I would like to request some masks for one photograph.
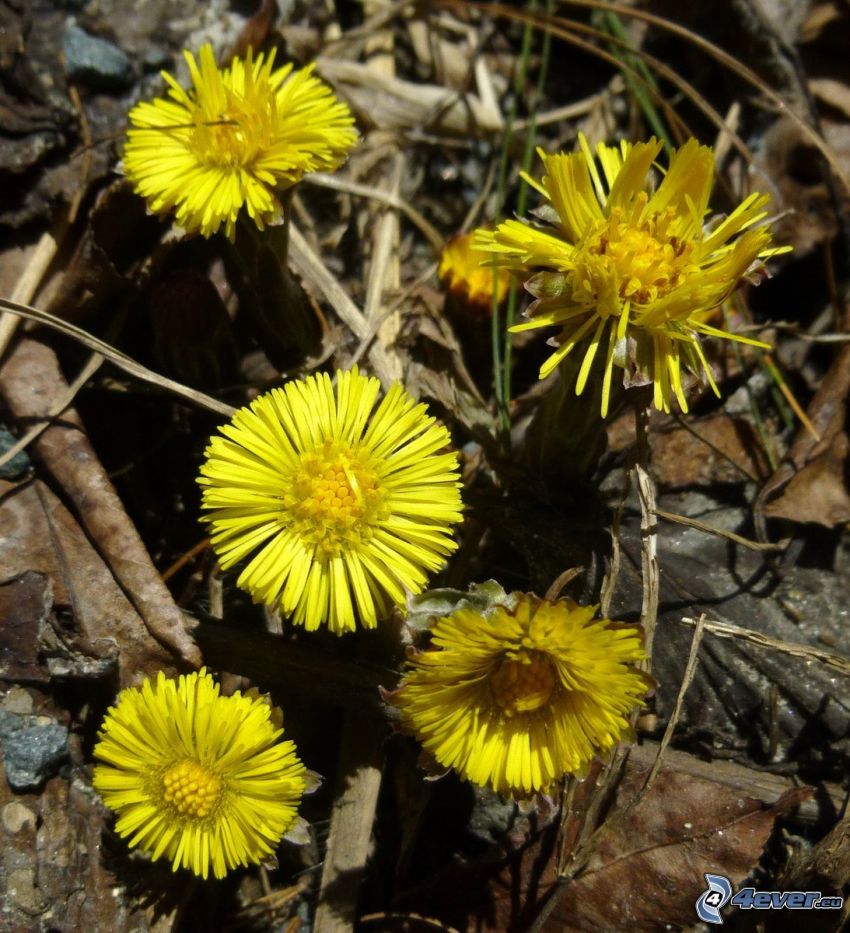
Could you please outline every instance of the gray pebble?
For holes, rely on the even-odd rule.
[[[475,801],[468,825],[469,832],[481,841],[489,845],[502,839],[515,820],[517,812],[517,805],[512,801],[503,799],[488,788],[474,787]]]
[[[46,779],[55,773],[68,754],[68,730],[56,722],[40,723],[35,716],[22,716],[0,710],[0,744],[2,748],[4,765],[8,782],[15,792],[35,791]]]
[[[134,79],[133,67],[129,58],[120,48],[105,40],[92,36],[79,27],[72,17],[66,23],[63,39],[63,50],[65,61],[65,73],[69,80],[81,83],[94,90],[107,91],[125,89],[133,83]]]
[[[31,467],[31,460],[25,451],[19,451],[6,463],[0,466],[0,478],[8,480],[14,480]],[[9,450],[19,439],[4,427],[0,426],[0,456]]]
[[[173,60],[171,54],[165,49],[159,46],[154,45],[145,52],[142,58],[142,68],[144,72],[158,72],[162,70],[167,70],[173,67]]]

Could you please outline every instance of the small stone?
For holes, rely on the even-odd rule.
[[[36,814],[19,801],[14,800],[3,807],[1,816],[2,822],[5,829],[12,834],[16,834],[21,831],[24,827],[30,825],[33,830],[36,828]]]
[[[517,807],[514,802],[504,800],[488,788],[474,787],[475,800],[468,824],[468,831],[481,842],[489,846],[502,839],[516,818]]]
[[[23,715],[31,714],[33,710],[33,699],[26,689],[19,686],[13,686],[2,700],[2,709],[8,712]]]
[[[167,50],[159,46],[153,46],[144,53],[142,60],[142,68],[144,72],[158,72],[164,69],[169,69],[173,64],[172,56]]]
[[[0,478],[8,480],[14,480],[31,467],[32,463],[26,452],[22,450],[17,453],[7,462],[0,466]],[[18,439],[6,428],[0,425],[0,455],[4,454],[17,443]]]
[[[22,910],[33,915],[41,914],[46,907],[39,888],[36,883],[35,872],[30,868],[20,868],[8,872],[6,879],[6,892],[13,903]]]
[[[0,741],[8,783],[17,793],[35,790],[56,771],[68,754],[68,730],[56,722],[37,725],[35,717],[25,717],[0,710]]]
[[[292,15],[295,5],[295,0],[277,0],[277,4],[280,20],[282,23],[288,23],[290,18]]]
[[[65,73],[69,80],[81,83],[94,90],[108,91],[125,89],[133,83],[134,75],[130,59],[120,48],[105,40],[92,36],[79,27],[72,17],[66,23],[63,39],[63,50],[65,61]]]
[[[14,712],[10,712],[4,709],[0,709],[0,743],[4,742],[12,733],[30,724],[29,718],[18,714]]]

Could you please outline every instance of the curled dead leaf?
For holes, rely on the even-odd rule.
[[[763,487],[756,504],[756,511],[770,518],[782,518],[801,523],[813,523],[831,527],[850,521],[850,492],[847,485],[847,469],[850,444],[846,431],[847,417],[847,400],[850,393],[850,346],[845,346],[832,364],[808,409],[808,415],[819,437],[815,439],[809,431],[801,428],[784,461]]]

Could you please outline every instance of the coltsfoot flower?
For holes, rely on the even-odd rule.
[[[237,582],[257,600],[277,609],[311,631],[325,624],[338,635],[355,629],[357,619],[369,629],[395,605],[403,605],[408,594],[422,592],[430,573],[440,569],[457,544],[451,538],[452,526],[462,519],[457,455],[442,450],[450,443],[449,432],[396,383],[376,407],[381,383],[356,369],[337,373],[336,389],[327,373],[296,380],[257,398],[211,439],[199,480],[214,548],[225,569],[250,556]]]
[[[219,879],[235,867],[259,863],[272,856],[283,834],[296,822],[298,805],[306,785],[306,769],[297,757],[292,741],[280,741],[283,732],[280,713],[263,698],[236,693],[228,697],[219,696],[219,687],[205,670],[172,680],[160,672],[155,679],[146,679],[140,687],[123,690],[105,717],[93,755],[97,760],[92,783],[108,807],[117,813],[116,831],[156,859],[169,858],[174,872],[181,866],[206,879],[210,871]]]
[[[260,229],[282,215],[278,194],[299,181],[307,172],[335,170],[358,139],[350,109],[335,97],[331,89],[313,75],[312,65],[294,73],[291,63],[275,69],[275,53],[254,55],[250,49],[245,60],[237,58],[226,68],[218,69],[210,44],[201,47],[197,62],[190,52],[184,52],[193,84],[190,90],[183,89],[170,74],[162,73],[169,86],[168,97],[139,103],[130,111],[128,139],[123,152],[123,166],[128,179],[156,213],[175,212],[177,223],[187,231],[209,236],[223,228],[232,240],[237,217],[243,208]]]
[[[441,255],[438,271],[438,276],[453,296],[461,300],[480,313],[489,314],[492,309],[494,293],[498,302],[504,301],[507,296],[511,276],[504,268],[496,271],[492,268],[481,266],[487,255],[472,245],[473,234],[469,233],[454,235],[447,243]]]
[[[593,759],[630,735],[629,713],[639,706],[649,687],[648,677],[632,665],[645,657],[641,630],[594,617],[596,607],[582,607],[569,600],[549,602],[532,595],[512,594],[505,603],[484,612],[464,607],[432,624],[432,648],[411,655],[411,668],[389,698],[400,710],[404,728],[415,735],[437,762],[472,782],[518,798],[547,790],[564,775],[583,772]]]
[[[514,326],[515,331],[560,325],[560,335],[551,342],[558,348],[539,369],[543,379],[578,346],[584,354],[575,385],[577,395],[582,394],[598,354],[602,359],[602,416],[608,412],[613,367],[623,368],[625,385],[654,384],[654,406],[668,412],[673,398],[687,411],[681,368],[704,373],[714,392],[719,393],[699,342],[701,334],[769,348],[767,344],[710,326],[705,319],[724,302],[745,278],[762,268],[762,260],[786,249],[770,247],[772,233],[764,222],[769,195],[752,193],[726,217],[707,217],[714,170],[714,152],[691,139],[672,154],[669,167],[655,191],[650,186],[651,169],[663,146],[660,141],[597,147],[598,164],[584,136],[580,136],[580,153],[540,154],[546,171],[541,183],[523,176],[548,202],[538,213],[553,225],[548,231],[511,219],[492,230],[477,231],[475,246],[498,257],[499,264],[531,276],[525,287],[538,299],[529,310],[530,321]]]

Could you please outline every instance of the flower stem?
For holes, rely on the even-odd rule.
[[[294,186],[287,189],[282,195],[280,199],[283,218],[283,224],[278,228],[279,232],[276,238],[277,242],[276,244],[280,263],[285,275],[288,275],[288,254],[290,234],[290,227],[292,208],[294,196]]]
[[[282,372],[299,365],[315,349],[319,336],[318,324],[301,288],[289,273],[287,262],[292,189],[283,197],[284,219],[283,225],[260,232],[250,222],[238,223],[236,239],[229,255],[237,275],[241,309],[249,320],[255,337],[270,360]]]

